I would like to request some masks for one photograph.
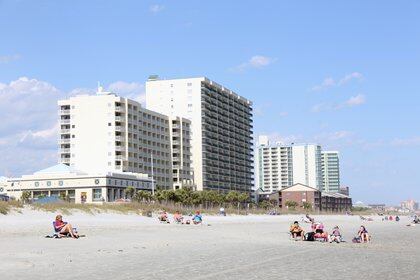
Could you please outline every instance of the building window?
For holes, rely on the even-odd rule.
[[[59,186],[63,186],[63,181],[59,181]]]
[[[187,86],[192,86],[192,83],[187,83]]]
[[[51,181],[47,181],[47,186],[51,186]]]
[[[99,183],[99,179],[95,179],[95,184],[98,185]]]
[[[102,199],[102,189],[93,189],[93,201],[101,201]]]
[[[35,187],[39,187],[39,182],[35,182]]]
[[[112,124],[110,123],[108,123],[108,126],[112,126]]]

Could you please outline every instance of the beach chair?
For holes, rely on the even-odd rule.
[[[52,236],[54,238],[71,237],[70,233],[65,234],[61,234],[59,230],[56,229],[56,223],[57,222],[53,221],[53,226],[54,232]],[[77,228],[73,228],[73,230],[77,235],[78,231],[77,233]]]

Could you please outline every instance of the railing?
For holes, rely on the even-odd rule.
[[[59,143],[63,144],[67,144],[70,143],[71,139],[70,141],[70,138],[66,139],[68,138],[64,139],[60,139],[59,142]]]
[[[61,119],[60,122],[62,124],[70,124],[70,119]]]
[[[68,109],[66,110],[60,110],[60,114],[63,115],[69,115],[70,114],[70,110]]]
[[[60,132],[60,134],[70,134],[70,129],[61,129]]]

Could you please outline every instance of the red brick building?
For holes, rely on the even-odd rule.
[[[279,206],[283,209],[287,209],[286,202],[289,201],[294,201],[299,205],[295,208],[303,208],[304,202],[311,203],[312,209],[316,210],[320,209],[321,203],[321,192],[317,189],[301,184],[296,184],[290,187],[282,189],[279,193]]]
[[[296,184],[290,187],[282,189],[279,193],[279,205],[281,209],[288,209],[287,205],[287,201],[293,201],[297,203],[296,209],[303,208],[305,202],[310,204],[312,206],[312,210],[315,210],[331,212],[343,212],[351,210],[352,204],[352,199],[348,196],[343,194],[337,193],[332,193],[322,192],[317,189],[301,184]]]

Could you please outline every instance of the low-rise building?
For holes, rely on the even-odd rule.
[[[64,164],[59,164],[29,175],[24,175],[19,178],[13,178],[7,179],[5,190],[8,196],[16,199],[20,199],[24,191],[29,192],[32,199],[48,196],[58,196],[71,202],[80,203],[93,203],[112,202],[122,198],[126,198],[125,191],[127,187],[133,187],[137,190],[143,190],[152,191],[152,180],[145,174],[126,172],[87,173],[73,168]]]
[[[280,190],[279,195],[279,204],[280,208],[284,209],[288,209],[288,201],[293,201],[297,203],[297,208],[303,208],[306,202],[312,209],[316,210],[320,209],[321,205],[321,193],[318,189],[314,188],[299,183],[290,187]]]
[[[323,192],[321,196],[321,209],[322,211],[331,212],[341,212],[350,211],[352,207],[352,200],[349,196],[338,193],[335,193]]]
[[[279,204],[280,208],[284,209],[288,209],[290,204],[288,201],[292,201],[297,203],[296,209],[303,208],[315,210],[319,211],[334,212],[343,212],[351,210],[352,204],[352,199],[348,196],[338,193],[334,193],[322,192],[315,188],[310,187],[302,184],[296,184],[292,186],[284,189],[279,192]]]

